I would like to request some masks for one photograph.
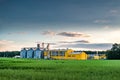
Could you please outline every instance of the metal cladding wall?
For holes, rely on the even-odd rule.
[[[25,49],[21,50],[20,55],[21,58],[27,58],[27,50],[24,48]]]
[[[40,50],[38,47],[34,52],[34,58],[39,58],[40,59],[44,58],[43,54],[44,56],[43,51],[44,50]]]
[[[33,58],[34,56],[34,51],[31,47],[27,52],[27,58]]]

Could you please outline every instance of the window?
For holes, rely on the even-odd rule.
[[[51,56],[58,56],[58,51],[51,51]]]
[[[60,51],[59,55],[61,56],[65,56],[65,51]]]

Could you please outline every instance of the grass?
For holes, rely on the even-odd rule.
[[[82,61],[76,60],[45,60],[27,59],[23,59],[5,58],[0,58],[0,80],[119,80],[120,78],[120,60],[80,60]]]

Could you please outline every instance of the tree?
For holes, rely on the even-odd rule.
[[[116,51],[120,49],[120,44],[115,43],[115,45],[114,43],[111,49],[112,51]]]
[[[114,43],[111,49],[107,51],[107,58],[110,59],[120,59],[120,44],[115,43],[115,45]]]

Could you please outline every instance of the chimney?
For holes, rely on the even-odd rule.
[[[49,50],[50,44],[48,42],[47,49],[48,50]]]
[[[44,41],[42,44],[42,48],[44,49]]]
[[[40,44],[37,44],[37,48],[40,48]]]

